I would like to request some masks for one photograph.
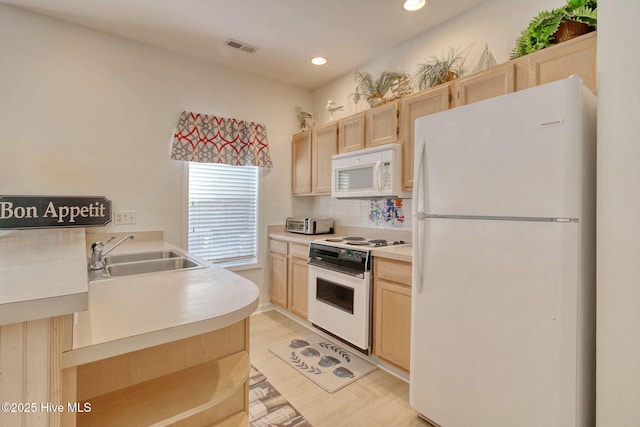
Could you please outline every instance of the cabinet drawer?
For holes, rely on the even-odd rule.
[[[412,268],[411,263],[384,258],[376,257],[374,260],[374,273],[376,278],[390,281],[408,286],[411,286],[412,272]]]
[[[285,255],[289,254],[288,253],[288,246],[287,242],[273,239],[271,239],[270,242],[270,251],[272,252],[279,253]]]
[[[289,254],[294,257],[307,259],[308,257],[309,249],[308,245],[289,243]]]

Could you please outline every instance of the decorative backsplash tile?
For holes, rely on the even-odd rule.
[[[402,227],[404,223],[405,219],[403,207],[403,199],[375,199],[370,201],[369,221],[370,225],[380,226],[381,225],[390,225],[396,227]]]
[[[336,199],[329,196],[317,196],[315,197],[298,197],[293,199],[293,216],[301,216],[332,217],[335,223],[341,226],[350,226],[411,231],[411,215],[412,199]]]

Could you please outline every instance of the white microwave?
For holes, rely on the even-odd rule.
[[[341,198],[411,197],[411,193],[401,191],[402,181],[401,169],[402,157],[402,146],[398,143],[385,145],[332,156],[332,197]]]

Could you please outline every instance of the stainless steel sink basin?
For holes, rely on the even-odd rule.
[[[155,251],[107,256],[103,259],[105,266],[102,270],[93,270],[89,269],[89,280],[93,281],[119,277],[152,273],[176,271],[182,271],[206,267],[206,265],[186,255],[176,251],[170,250],[163,250],[161,251]]]
[[[111,277],[126,276],[130,275],[173,270],[181,270],[200,267],[201,265],[192,260],[185,258],[179,258],[160,259],[106,265],[106,273]]]
[[[180,253],[170,250],[165,250],[163,251],[158,251],[137,253],[114,255],[109,255],[104,257],[103,260],[104,264],[107,265],[130,262],[144,261],[148,260],[169,259],[173,258],[182,257]]]

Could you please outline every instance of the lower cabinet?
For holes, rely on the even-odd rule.
[[[382,359],[404,370],[409,372],[410,364],[411,306],[411,263],[384,258],[374,257],[374,300],[373,327],[374,331],[373,344],[373,354]]]
[[[275,239],[270,239],[270,299],[272,303],[280,306],[305,319],[307,318],[308,274],[308,245]]]

